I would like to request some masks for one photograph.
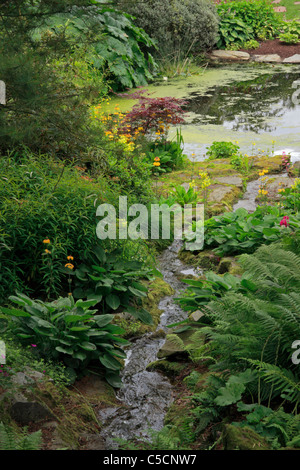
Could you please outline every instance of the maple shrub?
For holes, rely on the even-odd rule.
[[[127,96],[133,99],[138,99],[138,103],[132,107],[131,111],[127,113],[122,123],[122,129],[124,133],[129,133],[133,136],[137,131],[146,137],[151,137],[159,135],[166,140],[168,131],[171,125],[177,125],[185,122],[183,116],[186,111],[182,108],[186,104],[184,100],[178,99],[173,97],[153,98],[146,95],[141,92],[140,92],[122,96]]]

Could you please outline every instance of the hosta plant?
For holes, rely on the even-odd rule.
[[[231,254],[237,254],[246,252],[250,253],[255,251],[261,244],[269,244],[280,239],[284,235],[299,229],[300,224],[298,216],[290,214],[288,219],[283,215],[282,210],[274,206],[258,206],[256,210],[252,213],[248,213],[246,209],[240,208],[233,212],[228,212],[221,216],[210,218],[205,221],[205,248],[212,248],[216,254],[221,256]],[[195,221],[191,233],[186,233],[186,237],[192,242],[195,237]]]
[[[9,298],[10,302],[17,304],[18,308],[7,308],[1,307],[1,311],[10,319],[9,326],[15,335],[24,345],[28,345],[35,349],[37,356],[64,363],[68,367],[69,376],[74,380],[77,375],[85,371],[88,366],[95,366],[105,370],[105,377],[112,386],[120,386],[119,372],[122,367],[122,361],[127,356],[121,347],[127,345],[128,341],[120,336],[125,332],[121,327],[112,324],[115,315],[100,315],[97,309],[90,309],[98,303],[97,299],[84,300],[80,299],[76,301],[70,296],[48,303],[38,300],[33,300],[20,292]]]
[[[152,280],[157,272],[140,261],[132,261],[121,259],[121,253],[117,250],[107,254],[99,244],[90,251],[85,260],[74,272],[75,281],[74,279],[75,288],[73,294],[75,298],[96,299],[98,306],[103,313],[107,313],[126,312],[148,325],[152,325],[152,318],[149,312],[142,307],[142,301],[147,295],[148,290],[146,285],[141,282],[141,280]]]

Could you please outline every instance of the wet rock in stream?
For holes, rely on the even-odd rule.
[[[160,430],[164,424],[164,416],[172,402],[172,386],[167,378],[157,372],[146,371],[148,364],[157,360],[159,351],[165,343],[165,338],[151,334],[146,334],[134,342],[127,351],[127,358],[121,375],[123,386],[116,396],[120,401],[120,407],[111,408],[100,411],[99,418],[103,426],[102,436],[105,438],[107,449],[117,449],[119,445],[116,439],[150,439],[152,430]],[[163,330],[166,334],[170,331],[167,326],[173,323],[185,319],[187,315],[174,301],[180,289],[187,287],[176,277],[184,271],[191,268],[184,266],[177,256],[182,244],[182,240],[175,240],[171,246],[165,250],[159,259],[159,267],[165,281],[169,283],[175,292],[172,296],[165,297],[159,303],[158,308],[163,311],[157,331]]]

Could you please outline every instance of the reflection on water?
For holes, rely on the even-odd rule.
[[[206,124],[223,125],[225,128],[240,132],[254,132],[258,134],[266,132],[273,133],[277,132],[282,133],[286,127],[297,126],[300,134],[300,99],[295,99],[295,91],[293,86],[300,78],[300,73],[278,73],[262,75],[254,79],[224,86],[213,86],[204,93],[193,91],[188,94],[186,109],[193,115],[188,124]]]
[[[152,97],[173,97],[187,100],[186,124],[182,126],[182,133],[184,141],[184,151],[191,160],[200,161],[204,159],[208,147],[215,141],[237,141],[242,152],[250,154],[253,149],[252,142],[256,142],[256,149],[261,148],[269,155],[273,150],[281,154],[283,150],[287,153],[291,152],[292,162],[300,158],[300,71],[298,66],[279,64],[248,64],[219,64],[203,69],[199,68],[199,74],[173,79],[145,87]],[[119,104],[123,112],[128,111],[137,101],[116,97],[110,105]],[[169,134],[169,138],[176,138],[176,128],[171,128]],[[273,149],[272,141],[277,141]]]

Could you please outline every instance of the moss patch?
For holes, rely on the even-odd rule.
[[[172,287],[166,282],[162,278],[157,278],[149,284],[147,297],[143,300],[143,307],[150,312],[154,323],[153,327],[150,329],[155,330],[160,321],[160,317],[162,312],[158,307],[158,305],[161,299],[167,296],[171,296],[175,293]]]
[[[151,363],[147,366],[147,370],[152,371],[159,371],[171,379],[174,379],[181,372],[186,368],[186,364],[182,363],[175,362],[171,362],[166,360],[159,360]]]
[[[270,450],[270,447],[263,437],[258,434],[250,428],[246,427],[237,427],[231,424],[226,424],[222,437],[224,448],[224,450]]]

